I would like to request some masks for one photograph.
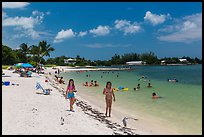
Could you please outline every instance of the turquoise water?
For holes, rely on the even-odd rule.
[[[90,83],[91,80],[97,80],[100,86],[91,88],[83,88],[86,93],[101,99],[103,98],[102,91],[105,86],[107,81],[112,81],[112,87],[124,86],[129,88],[129,91],[115,92],[116,98],[117,100],[116,105],[134,115],[138,115],[138,109],[141,114],[145,114],[155,118],[164,122],[169,127],[173,130],[177,130],[182,134],[202,134],[202,65],[192,65],[190,66],[139,66],[133,67],[134,71],[90,71],[81,73],[73,72],[60,74],[66,79],[73,78],[77,84],[82,88],[81,84],[87,81]],[[146,76],[148,80],[149,80],[153,87],[149,88],[146,87],[148,83],[147,81],[137,81],[142,75]],[[164,97],[157,100],[152,100],[151,97],[152,92],[156,92],[158,95]],[[178,79],[179,83],[173,83],[167,82],[168,77],[170,79],[175,77]],[[139,83],[141,88],[139,91],[134,91],[133,88],[137,86]],[[90,75],[90,77],[86,77],[86,75]]]

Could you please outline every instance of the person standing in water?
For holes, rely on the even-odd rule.
[[[66,94],[66,98],[68,98],[70,102],[70,111],[73,111],[74,113],[73,107],[74,102],[75,104],[76,98],[75,100],[74,92],[76,92],[75,88],[74,81],[73,79],[70,79],[67,87]]]
[[[147,87],[150,88],[152,87],[151,83],[148,83]]]
[[[112,87],[111,89],[112,83],[109,81],[108,81],[105,88],[104,87],[103,94],[105,95],[106,105],[106,110],[105,114],[107,117],[107,113],[109,109],[109,117],[111,117],[111,112],[112,100],[112,96],[114,101],[115,101],[115,97]]]
[[[136,88],[136,90],[139,90],[140,88],[140,84],[138,84]]]

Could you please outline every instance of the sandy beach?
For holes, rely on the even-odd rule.
[[[202,135],[202,130],[202,63],[202,6],[201,2],[167,2],[89,2],[36,2],[28,1],[26,2],[2,2],[2,127],[2,135],[9,135]]]
[[[94,109],[84,101],[77,95],[78,100],[74,106],[75,112],[69,112],[69,101],[65,99],[63,95],[59,91],[59,90],[53,87],[48,83],[45,82],[45,76],[33,73],[31,78],[25,78],[18,76],[20,75],[8,70],[3,70],[6,76],[2,76],[2,81],[11,81],[9,86],[2,85],[2,134],[5,135],[44,135],[58,134],[61,135],[72,135],[76,134],[85,135],[99,135],[110,134],[108,135],[117,134],[135,134],[131,130],[127,128],[123,128],[121,124],[113,123],[102,115],[105,115]],[[35,89],[36,82],[39,82],[44,88],[48,88],[52,89],[51,95],[35,94],[41,92]]]
[[[37,135],[42,134],[40,135],[58,134],[62,135],[79,134],[113,134],[112,130],[106,127],[106,125],[99,122],[91,118],[87,115],[83,113],[79,107],[75,107],[75,112],[71,112],[67,111],[69,106],[69,102],[55,89],[50,86],[51,85],[46,85],[44,76],[38,76],[34,74],[32,78],[23,78],[16,74],[12,73],[12,71],[4,70],[5,74],[11,77],[3,77],[3,81],[9,81],[12,83],[19,84],[19,86],[14,85],[6,86],[2,86],[2,134],[5,135],[22,134]],[[36,82],[40,82],[45,87],[44,85],[52,89],[51,94],[47,95],[36,94],[35,86]],[[62,126],[61,120],[61,116],[64,120],[64,124]]]

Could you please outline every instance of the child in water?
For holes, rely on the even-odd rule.
[[[74,113],[73,107],[74,102],[75,104],[76,98],[75,100],[74,92],[76,92],[75,88],[74,81],[73,79],[70,79],[67,87],[66,94],[66,98],[68,98],[70,102],[70,111],[73,111]]]
[[[114,101],[115,101],[115,97],[112,87],[111,89],[112,83],[109,81],[108,81],[105,88],[104,87],[103,94],[105,95],[106,105],[106,111],[105,115],[107,116],[107,112],[109,109],[109,117],[111,117],[111,112],[112,98],[112,96]]]

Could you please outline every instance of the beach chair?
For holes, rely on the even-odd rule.
[[[44,95],[49,95],[50,93],[50,89],[44,89],[41,85],[41,84],[37,82],[36,85],[36,90],[41,89],[42,89]]]

